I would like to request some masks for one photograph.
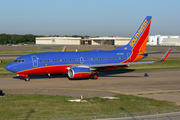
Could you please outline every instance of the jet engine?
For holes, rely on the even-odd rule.
[[[71,79],[87,78],[89,78],[91,74],[91,72],[89,68],[81,67],[71,67],[73,68],[69,68],[68,73],[68,77]]]

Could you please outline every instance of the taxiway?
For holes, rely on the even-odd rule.
[[[28,82],[24,82],[24,78],[14,76],[8,77],[0,77],[0,89],[6,94],[17,94],[15,93],[24,94],[39,94],[58,95],[78,97],[82,95],[85,97],[93,97],[97,96],[101,97],[108,96],[114,96],[120,94],[132,95],[136,95],[155,99],[162,100],[172,101],[180,103],[180,79],[179,81],[180,75],[180,69],[168,69],[164,70],[146,70],[122,72],[118,71],[99,72],[99,79],[97,80],[88,79],[84,80],[69,80],[66,75],[61,75],[49,77],[45,76],[30,76],[32,81]],[[143,75],[146,73],[148,77]]]

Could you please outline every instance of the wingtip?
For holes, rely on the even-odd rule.
[[[171,46],[166,52],[160,61],[157,62],[162,62],[166,60],[172,48]]]

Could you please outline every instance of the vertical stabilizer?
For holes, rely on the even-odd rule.
[[[146,17],[142,23],[133,36],[128,44],[124,46],[114,49],[115,50],[130,50],[134,51],[145,52],[147,42],[150,26],[152,17],[150,16],[146,16]]]

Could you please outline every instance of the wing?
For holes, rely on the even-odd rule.
[[[90,65],[89,66],[92,70],[94,67],[94,69],[102,67],[116,66],[126,66],[136,64],[145,64],[158,62],[162,62],[166,60],[172,48],[171,46],[166,52],[161,59],[162,60],[157,61],[153,61],[141,62],[134,62],[120,63],[104,64]]]

